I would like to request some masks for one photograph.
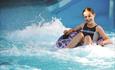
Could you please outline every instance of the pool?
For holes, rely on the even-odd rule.
[[[55,43],[59,36],[63,34],[63,30],[67,29],[62,23],[59,19],[55,18],[50,22],[45,23],[42,26],[36,25],[27,26],[25,29],[21,30],[17,30],[10,32],[5,33],[5,35],[1,35],[0,38],[0,70],[114,70],[115,68],[115,41],[115,32],[108,31],[107,33],[110,37],[113,42],[113,44],[111,45],[107,45],[104,47],[99,46],[94,44],[94,45],[90,47],[88,46],[82,46],[78,48],[70,49],[64,48],[66,49],[59,49],[55,47]]]
[[[47,3],[44,1],[53,1],[51,0],[28,0],[30,1],[24,0],[19,1],[9,0],[10,1],[5,0],[1,0],[0,5],[0,70],[115,70],[115,33],[114,24],[111,18],[113,18],[108,15],[109,13],[108,9],[109,11],[108,4],[109,6],[108,0],[102,0],[98,2],[95,0],[90,1],[84,0],[77,1],[73,0],[55,0],[50,6],[50,2],[46,5],[43,3]],[[63,33],[64,30],[74,26],[78,24],[75,24],[80,22],[80,24],[83,19],[80,14],[82,10],[85,6],[90,6],[96,9],[97,15],[102,15],[98,17],[97,16],[96,21],[105,28],[105,31],[110,38],[112,40],[113,44],[105,45],[106,46],[102,47],[99,45],[94,44],[91,46],[85,45],[87,46],[81,46],[77,48],[70,49],[66,48],[62,49],[57,48],[55,44],[58,39]],[[110,15],[113,15],[112,11],[111,11]],[[59,4],[55,3],[58,2]],[[105,3],[102,2],[104,1]]]

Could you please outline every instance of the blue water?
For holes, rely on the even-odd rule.
[[[63,34],[63,30],[67,29],[69,29],[65,27],[59,19],[55,18],[53,18],[52,21],[44,23],[42,26],[38,25],[33,25],[25,27],[25,29],[12,31],[10,32],[6,32],[6,34],[5,35],[1,35],[0,44],[0,70],[114,70],[115,68],[115,41],[115,33],[110,31],[110,32],[108,31],[107,33],[110,37],[113,42],[113,44],[107,45],[104,47],[98,46],[100,45],[86,46],[82,46],[78,48],[70,49],[59,49],[55,47],[55,43],[58,38]]]
[[[76,0],[57,0],[58,4],[57,5],[56,0],[55,0],[53,5],[50,3],[47,4],[45,1],[47,0],[33,0],[35,1],[30,0],[28,1],[24,0],[20,0],[20,2],[12,0],[7,1],[5,0],[1,0],[0,3],[0,70],[115,70],[115,32],[114,25],[113,16],[109,16],[109,1],[107,0],[102,0],[97,2],[97,0],[88,1],[86,0],[74,1]],[[105,30],[105,31],[110,38],[112,40],[113,44],[106,45],[103,47],[99,45],[94,44],[91,46],[87,45],[85,46],[81,46],[77,48],[70,49],[66,48],[62,49],[58,49],[55,45],[56,42],[58,38],[62,35],[64,30],[69,28],[70,27],[75,27],[75,26],[83,21],[83,19],[81,15],[82,9],[87,6],[91,7],[95,9],[96,9],[97,16],[96,19],[97,24],[102,25]],[[110,14],[113,15],[113,13]],[[105,3],[102,2],[104,1]]]

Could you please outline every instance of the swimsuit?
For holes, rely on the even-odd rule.
[[[97,25],[91,28],[87,27],[87,23],[86,23],[83,28],[83,35],[85,36],[89,35],[93,41],[94,32],[96,31],[96,29]]]

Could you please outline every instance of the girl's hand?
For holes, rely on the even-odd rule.
[[[64,35],[67,35],[69,31],[68,30],[64,30]]]
[[[101,40],[97,42],[98,44],[104,46],[104,42],[105,41]]]
[[[68,30],[64,30],[63,34],[64,32],[64,34],[68,32]]]
[[[72,32],[75,32],[75,30],[71,29],[69,30],[64,30],[64,35],[68,35]]]

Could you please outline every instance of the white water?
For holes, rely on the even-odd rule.
[[[0,51],[1,56],[35,56],[40,57],[45,56],[51,58],[53,60],[57,60],[58,63],[60,61],[58,60],[65,61],[69,61],[74,62],[78,64],[87,65],[89,65],[89,68],[93,66],[98,67],[99,65],[99,69],[109,68],[113,69],[115,67],[113,67],[115,63],[115,44],[115,33],[113,32],[108,32],[108,35],[112,37],[110,37],[113,43],[114,44],[108,45],[107,45],[104,47],[98,46],[100,45],[95,45],[95,44],[91,46],[83,46],[76,48],[70,49],[66,48],[62,49],[57,49],[55,46],[55,44],[58,38],[62,35],[64,30],[69,28],[64,27],[64,26],[59,19],[55,18],[53,18],[51,22],[47,22],[41,25],[34,25],[28,26],[24,29],[22,30],[18,30],[11,32],[7,33],[6,39],[9,41],[10,41],[10,48],[5,48],[5,50]],[[17,68],[20,68],[15,70],[20,70],[18,69],[23,68],[23,66],[17,65]],[[4,67],[4,65],[3,64],[0,68],[3,69]],[[29,69],[32,70],[38,70],[36,69]],[[72,68],[70,66],[70,68],[68,70]],[[14,65],[13,65],[14,67],[16,66]],[[42,70],[41,67],[40,70]],[[25,70],[27,69],[22,69]],[[29,68],[28,66],[27,68]]]

